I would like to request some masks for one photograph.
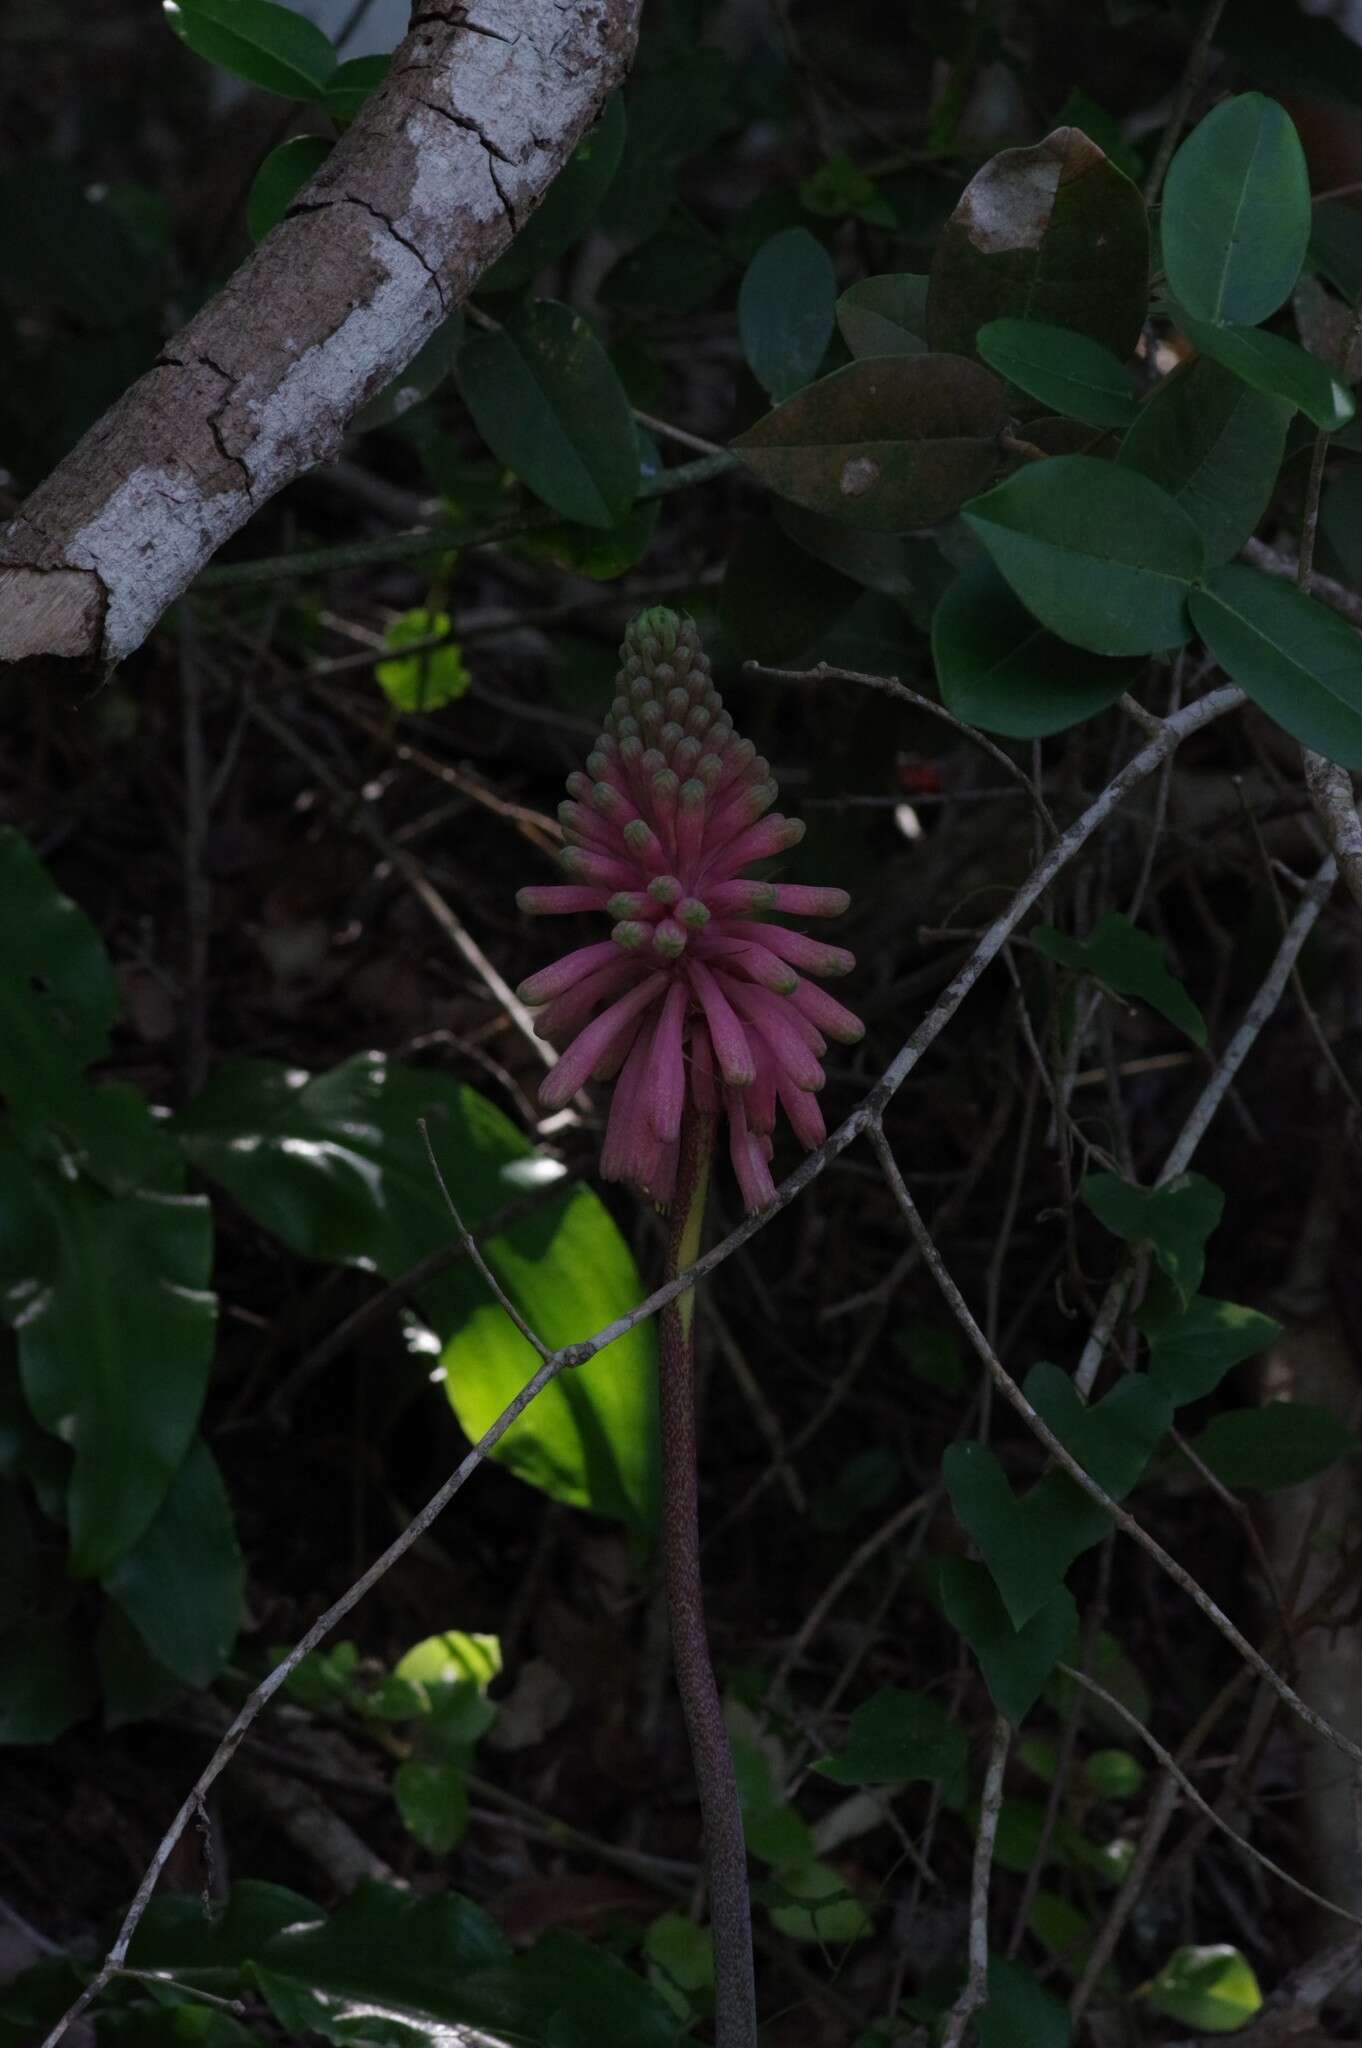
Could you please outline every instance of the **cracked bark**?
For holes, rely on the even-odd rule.
[[[52,656],[89,666],[114,663],[133,651],[213,554],[276,490],[334,455],[350,418],[401,371],[517,232],[627,69],[636,38],[640,0],[479,0],[476,20],[459,7],[419,11],[382,85],[277,228],[33,494],[0,536],[0,661]]]

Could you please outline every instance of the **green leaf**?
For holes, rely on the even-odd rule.
[[[887,1686],[853,1712],[847,1743],[835,1756],[826,1757],[812,1766],[821,1774],[842,1785],[879,1784],[950,1780],[964,1768],[968,1751],[967,1739],[940,1704],[918,1693]]]
[[[976,2017],[975,2027],[979,2048],[1069,2048],[1072,2032],[1066,2006],[1040,1985],[1030,1971],[997,1955],[988,1958],[988,2003]]]
[[[1032,463],[970,506],[964,516],[1024,605],[1058,637],[1097,653],[1111,655],[1146,653],[1183,644],[1190,634],[1186,598],[1205,565],[1202,538],[1189,516],[1156,484],[1094,457],[1074,455]]]
[[[1349,302],[1355,302],[1362,294],[1362,219],[1351,204],[1338,201],[1327,201],[1313,207],[1309,253],[1313,264]]]
[[[1253,389],[1285,401],[1302,412],[1317,426],[1329,432],[1345,426],[1354,417],[1355,403],[1351,393],[1323,362],[1283,336],[1249,327],[1216,325],[1189,317],[1181,321],[1188,338],[1200,352],[1218,362]]]
[[[1117,457],[1118,465],[1141,473],[1163,488],[1191,516],[1203,534],[1208,562],[1213,565],[1233,557],[1256,529],[1275,488],[1294,407],[1289,400],[1252,388],[1208,355],[1200,355],[1161,381],[1125,437]]]
[[[207,1200],[142,1190],[113,1199],[83,1180],[68,1180],[0,1146],[0,1215],[21,1224],[15,1236],[0,1232],[0,1289],[8,1290],[7,1315],[17,1326],[20,1368],[27,1400],[39,1424],[74,1444],[74,1460],[69,1488],[70,1570],[77,1578],[103,1575],[146,1532],[189,1448],[201,1407],[214,1347],[216,1302],[207,1288],[212,1259],[212,1220]]]
[[[605,351],[580,313],[555,301],[542,300],[514,310],[500,330],[470,333],[460,351],[456,368],[461,391],[481,435],[496,456],[536,494],[565,517],[590,526],[607,527],[619,522],[630,508],[639,484],[639,453],[629,401]]]
[[[824,1863],[811,1861],[798,1866],[785,1868],[760,1888],[759,1895],[767,1903],[772,1926],[788,1940],[837,1946],[854,1942],[870,1932],[873,1922],[839,1871]]]
[[[1279,104],[1254,91],[1220,103],[1186,138],[1171,161],[1164,186],[1160,228],[1162,258],[1170,289],[1187,312],[1200,320],[1256,326],[1288,299],[1304,260],[1312,226],[1309,176],[1302,146],[1289,116]]]
[[[1052,634],[1026,609],[992,561],[986,558],[968,565],[939,601],[931,623],[932,649],[942,701],[958,717],[986,731],[1017,739],[1039,738],[1068,729],[1108,708],[1131,686],[1145,665],[1139,657],[1100,657],[1076,647]]]
[[[217,1464],[202,1440],[196,1441],[177,1473],[153,1521],[136,1544],[102,1578],[105,1590],[137,1628],[156,1661],[184,1682],[202,1688],[218,1675],[229,1654],[242,1618],[245,1576],[228,1497]]]
[[[466,1771],[454,1764],[408,1759],[398,1767],[393,1780],[394,1796],[404,1825],[414,1838],[433,1855],[446,1856],[465,1835],[469,1815],[469,1785]]]
[[[925,353],[927,276],[904,273],[873,276],[856,282],[837,300],[836,319],[846,345],[855,357],[879,357]]]
[[[725,1714],[742,1812],[744,1838],[750,1855],[777,1867],[792,1867],[809,1861],[813,1855],[812,1834],[808,1823],[782,1796],[781,1788],[788,1767],[778,1737],[762,1729],[753,1712],[731,1697],[725,1703]]]
[[[1216,1416],[1192,1444],[1198,1455],[1225,1486],[1266,1491],[1303,1482],[1328,1469],[1341,1458],[1362,1450],[1362,1440],[1327,1409],[1308,1404],[1275,1399],[1260,1407],[1230,1410]]]
[[[777,495],[855,525],[892,532],[931,525],[949,517],[987,481],[997,462],[996,440],[1004,422],[1001,386],[991,373],[959,357],[925,354],[858,361],[806,388],[757,422],[732,444],[748,468]]]
[[[1362,646],[1351,626],[1289,584],[1268,578],[1245,565],[1231,565],[1215,570],[1206,587],[1192,593],[1191,610],[1195,627],[1218,662],[1258,705],[1304,745],[1349,768],[1362,769]]]
[[[1081,974],[1089,975],[1121,996],[1141,999],[1203,1047],[1208,1043],[1204,1017],[1181,983],[1168,972],[1161,943],[1116,912],[1101,918],[1086,940],[1076,940],[1047,925],[1034,928],[1031,941],[1040,952]]]
[[[1090,1754],[1084,1764],[1084,1775],[1092,1789],[1103,1799],[1118,1801],[1135,1797],[1143,1787],[1147,1774],[1144,1766],[1130,1752],[1120,1749],[1103,1749]]]
[[[455,1204],[475,1231],[501,1208],[559,1174],[489,1101],[440,1074],[362,1055],[316,1078],[269,1062],[226,1063],[177,1124],[187,1153],[262,1223],[302,1256],[368,1266],[393,1279],[451,1238],[452,1228],[416,1127],[424,1115]],[[512,1427],[493,1455],[552,1496],[652,1531],[656,1497],[655,1350],[650,1325],[641,1325],[587,1364],[559,1376]],[[575,1189],[484,1243],[483,1250],[509,1296],[548,1345],[589,1337],[642,1297],[638,1271],[606,1209],[588,1189]],[[539,1362],[474,1271],[462,1264],[420,1290],[422,1313],[441,1337],[445,1391],[466,1434],[476,1439],[531,1377]]]
[[[1237,1949],[1221,1944],[1177,1949],[1154,1978],[1141,1991],[1151,2010],[1204,2033],[1231,2033],[1243,2027],[1262,2006],[1262,1995],[1251,1966]]]
[[[1097,1404],[1086,1405],[1069,1376],[1050,1363],[1038,1363],[1026,1376],[1023,1390],[1041,1417],[1088,1474],[1115,1500],[1122,1500],[1135,1486],[1173,1420],[1173,1403],[1148,1376],[1131,1373],[1118,1380]]]
[[[375,675],[389,701],[402,712],[432,711],[465,695],[471,680],[457,643],[448,637],[445,645],[376,664]],[[385,644],[393,649],[452,634],[450,615],[417,609],[406,613],[389,625],[385,633]]]
[[[519,551],[529,557],[547,560],[597,581],[613,581],[638,564],[651,545],[662,509],[660,497],[638,498],[620,522],[606,529],[565,523],[538,530],[521,538]],[[641,482],[657,476],[663,467],[655,441],[637,425]]]
[[[26,1124],[47,1116],[59,1120],[74,1077],[109,1051],[108,1033],[119,1008],[113,972],[98,933],[85,913],[59,891],[27,841],[13,829],[0,828],[0,955],[7,971],[0,978],[0,1092]]]
[[[723,244],[683,215],[613,265],[601,282],[598,295],[602,306],[634,318],[670,322],[709,303],[725,287],[735,266]]]
[[[1079,1188],[1083,1200],[1104,1227],[1127,1242],[1152,1245],[1159,1266],[1173,1284],[1184,1306],[1190,1303],[1201,1283],[1206,1242],[1221,1220],[1225,1198],[1223,1190],[1199,1174],[1186,1173],[1155,1189],[1143,1189],[1109,1174],[1087,1175]]]
[[[734,62],[719,48],[695,45],[688,39],[673,44],[664,63],[632,79],[627,100],[629,125],[624,152],[603,209],[603,226],[617,241],[641,243],[658,232],[676,200],[678,167],[687,159],[708,150],[733,120],[732,101],[738,82]]]
[[[97,1694],[93,1659],[84,1633],[66,1623],[34,1620],[0,1634],[0,1744],[33,1744],[50,1742],[93,1709]]]
[[[1280,1335],[1282,1326],[1253,1309],[1196,1295],[1188,1304],[1185,1313],[1175,1322],[1156,1324],[1150,1331],[1150,1378],[1177,1407],[1212,1393],[1232,1367],[1262,1350]]]
[[[997,1457],[985,1444],[952,1444],[944,1454],[943,1471],[956,1518],[977,1544],[1000,1595],[1013,1631],[1023,1629],[1049,1604],[1074,1559],[1101,1540],[1110,1524],[1109,1515],[1064,1472],[1050,1472],[1022,1501],[1017,1499]]]
[[[649,1979],[669,2003],[682,2021],[689,2022],[697,2010],[711,2009],[714,1977],[713,1945],[710,1933],[679,1912],[666,1912],[651,1923],[644,1940],[643,1952],[647,1960]]]
[[[810,212],[832,219],[854,217],[872,225],[893,230],[899,225],[897,215],[872,178],[858,167],[845,153],[836,152],[799,185],[799,202]]]
[[[929,344],[935,350],[971,352],[981,325],[1008,316],[1046,322],[1093,338],[1123,362],[1135,349],[1147,310],[1149,247],[1147,216],[1139,192],[1079,128],[1058,128],[1035,147],[1006,150],[989,160],[970,182],[936,245],[927,304]]]
[[[981,358],[1009,382],[1057,413],[1095,427],[1126,427],[1136,418],[1140,406],[1134,380],[1121,362],[1103,346],[1084,335],[1037,320],[1004,318],[987,323],[978,330],[977,347]]]
[[[503,1668],[500,1640],[496,1635],[447,1631],[424,1639],[406,1652],[395,1668],[396,1676],[432,1695],[445,1688],[472,1686],[482,1694]]]
[[[954,1556],[940,1561],[939,1587],[947,1620],[961,1633],[976,1656],[995,1706],[1015,1726],[1020,1725],[1036,1702],[1057,1662],[1070,1659],[1079,1631],[1077,1607],[1066,1587],[1058,1586],[1020,1629],[1014,1627],[985,1566]]]
[[[140,1633],[117,1605],[106,1601],[95,1632],[94,1649],[98,1670],[104,1728],[111,1731],[137,1721],[161,1714],[184,1695],[186,1683],[153,1657]]]
[[[532,282],[538,273],[576,244],[594,221],[619,166],[626,139],[627,126],[624,99],[617,93],[608,101],[595,125],[583,136],[537,209],[518,231],[510,247],[480,279],[479,290],[495,292],[517,290]]]
[[[255,175],[247,201],[247,226],[253,241],[258,242],[286,215],[298,193],[329,157],[333,145],[327,138],[304,134],[287,140],[269,153]]]
[[[339,62],[329,79],[323,97],[323,105],[327,114],[340,126],[346,126],[355,118],[361,107],[387,76],[392,60],[390,54],[372,54]]]
[[[837,297],[835,273],[830,257],[821,243],[804,228],[794,227],[772,236],[754,256],[742,279],[738,299],[738,326],[744,357],[758,381],[777,404],[797,392],[816,375],[833,332]]]
[[[163,0],[163,10],[170,27],[193,52],[258,87],[287,98],[308,101],[321,99],[336,67],[336,53],[328,38],[313,23],[290,8],[275,4],[273,0]]]

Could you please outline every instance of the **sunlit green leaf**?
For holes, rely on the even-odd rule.
[[[392,650],[443,637],[445,644],[377,663],[374,675],[391,703],[400,711],[431,711],[465,695],[471,680],[457,643],[451,637],[451,616],[418,609],[407,612],[387,627],[384,641]]]
[[[1240,1952],[1225,1944],[1177,1949],[1154,1978],[1141,1989],[1150,2009],[1200,2032],[1231,2033],[1245,2025],[1262,2006],[1262,1997],[1252,1968]]]

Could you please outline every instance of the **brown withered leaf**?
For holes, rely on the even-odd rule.
[[[1079,128],[1061,126],[1035,146],[1003,151],[986,163],[969,183],[943,231],[933,259],[927,302],[927,336],[932,349],[972,352],[979,326],[1002,316],[1045,321],[1092,337],[1124,360],[1136,346],[1148,303],[1149,235],[1145,205],[1137,188]]]
[[[878,532],[904,532],[929,526],[949,517],[987,484],[998,462],[997,437],[1005,422],[1002,382],[982,366],[958,355],[932,353],[857,361],[810,386],[762,418],[732,444],[744,462],[777,496],[850,524]]]

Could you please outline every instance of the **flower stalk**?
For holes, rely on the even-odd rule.
[[[738,1788],[720,1697],[710,1657],[703,1608],[698,1510],[694,1353],[694,1289],[669,1302],[660,1314],[660,1408],[662,1443],[664,1576],[675,1673],[689,1740],[703,1823],[715,1978],[715,2023],[717,2048],[756,2048],[758,2040],[746,1853]],[[714,1115],[692,1109],[683,1120],[664,1277],[671,1279],[694,1263],[700,1251],[714,1143]]]

